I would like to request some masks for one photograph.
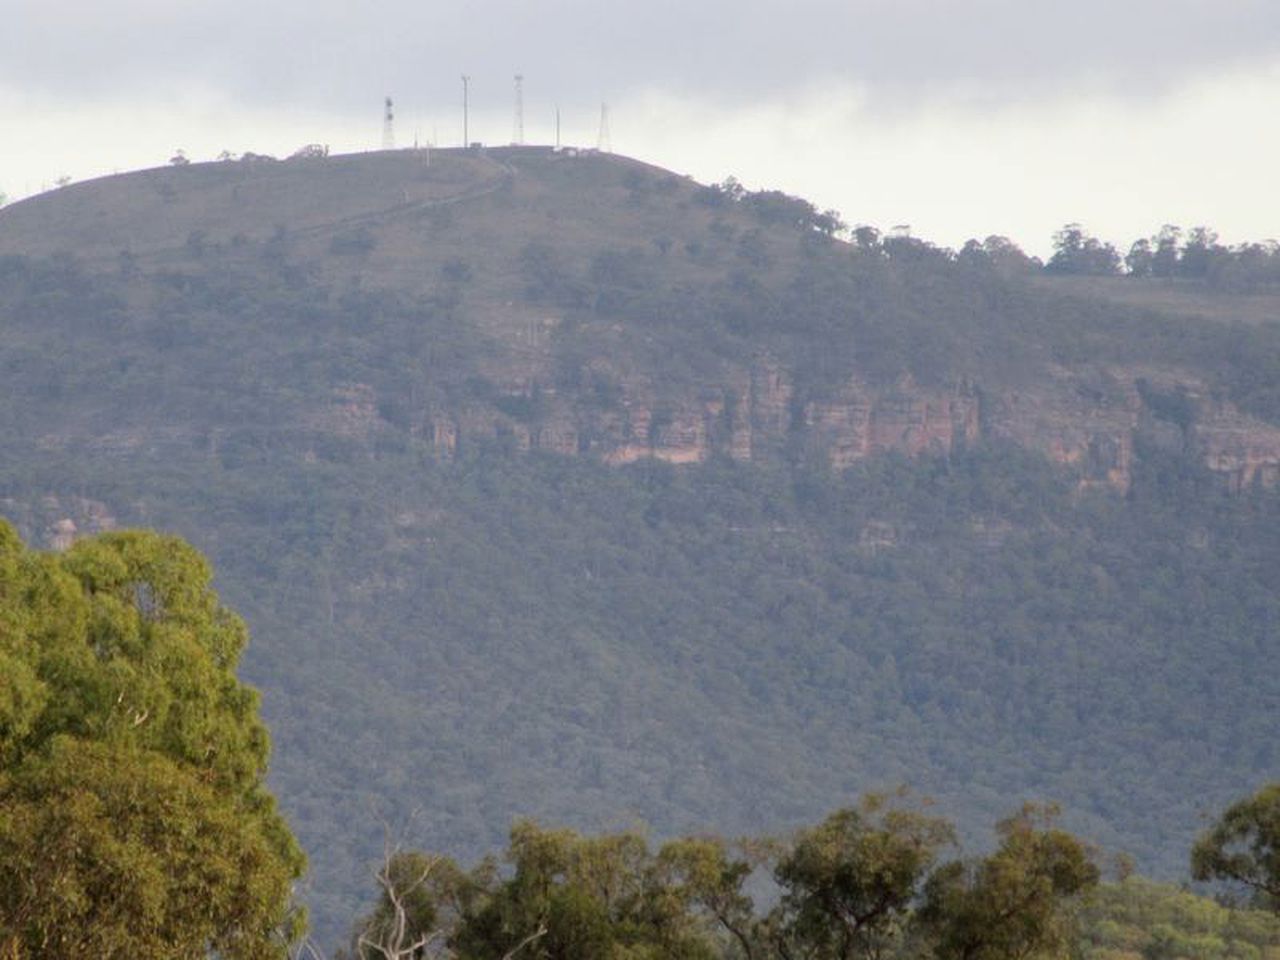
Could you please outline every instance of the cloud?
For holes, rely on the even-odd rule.
[[[1280,69],[1239,69],[1179,84],[1156,102],[1063,92],[1055,96],[994,107],[938,97],[907,112],[888,114],[876,109],[867,91],[848,87],[761,101],[737,111],[656,92],[618,106],[612,137],[617,148],[714,182],[734,174],[751,189],[778,188],[841,211],[847,220],[885,227],[909,223],[917,236],[958,248],[966,239],[995,233],[1009,236],[1032,252],[1045,256],[1053,232],[1067,222],[1082,221],[1093,233],[1126,249],[1132,240],[1155,232],[1165,222],[1216,226],[1228,243],[1275,237],[1280,218],[1280,196],[1271,186],[1275,157],[1280,154],[1280,130],[1260,122],[1280,99]]]
[[[530,94],[561,101],[617,99],[652,87],[694,93],[700,98],[738,104],[817,83],[858,85],[883,109],[905,108],[945,91],[959,91],[976,101],[1004,102],[1085,87],[1140,96],[1167,90],[1192,76],[1280,58],[1280,6],[1269,0],[929,0],[609,0],[457,0],[427,3],[392,0],[360,6],[341,0],[228,0],[214,5],[135,0],[104,4],[97,0],[11,1],[0,41],[0,84],[60,98],[135,97],[187,85],[219,89],[240,103],[278,103],[351,112],[365,110],[387,92],[431,110],[454,102],[460,72],[474,75],[477,96],[508,102],[512,74],[524,72]]]
[[[286,154],[305,142],[329,143],[336,152],[374,148],[380,142],[382,96],[395,95],[400,142],[457,143],[461,136],[459,73],[471,74],[474,138],[504,143],[512,136],[512,74],[524,73],[527,135],[534,142],[553,139],[554,105],[563,107],[566,143],[594,144],[600,101],[611,102],[614,148],[708,181],[735,174],[752,186],[778,188],[880,226],[911,222],[919,235],[954,246],[969,236],[1001,232],[1042,253],[1052,231],[1071,219],[1120,244],[1169,222],[1216,224],[1230,241],[1274,235],[1280,216],[1271,169],[1280,141],[1268,120],[1280,98],[1280,5],[1271,0],[1077,0],[1072,4],[1027,0],[742,0],[557,1],[381,2],[359,10],[338,0],[226,0],[218,4],[9,0],[0,49],[0,188],[20,197],[65,174],[78,178],[163,163],[178,147],[207,160],[223,149]]]

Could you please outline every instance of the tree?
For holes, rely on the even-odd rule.
[[[1155,240],[1155,244],[1152,260],[1152,275],[1159,277],[1173,277],[1177,271],[1182,229],[1178,225],[1166,224],[1161,229]]]
[[[513,826],[507,856],[515,870],[510,879],[495,888],[482,908],[464,921],[455,939],[460,955],[478,960],[499,960],[533,944],[529,956],[547,958],[606,958],[612,946],[615,932],[610,920],[625,911],[635,896],[635,871],[624,867],[628,860],[643,853],[643,840],[634,834],[587,839],[570,830],[548,830],[526,820]]]
[[[1058,951],[1068,942],[1075,901],[1098,881],[1098,871],[1083,845],[1054,826],[1055,808],[1030,806],[998,825],[1001,847],[989,857],[934,866],[941,850],[954,842],[952,824],[902,800],[904,792],[891,796],[872,794],[786,841],[767,838],[729,842],[717,837],[678,837],[651,854],[642,833],[631,831],[589,837],[524,821],[514,826],[505,858],[512,869],[500,873],[492,858],[467,873],[446,859],[388,848],[377,876],[381,895],[377,908],[358,925],[350,960],[737,960],[863,960],[931,954],[938,960],[1026,960]],[[780,894],[776,907],[762,916],[744,888],[769,863]]]
[[[1125,258],[1125,263],[1130,276],[1140,278],[1150,277],[1153,273],[1154,259],[1151,243],[1148,239],[1142,238],[1134,242]]]
[[[881,235],[879,230],[875,227],[870,225],[861,224],[854,227],[852,233],[853,242],[859,249],[868,250],[876,249],[880,246]]]
[[[753,901],[743,890],[744,884],[763,859],[762,854],[767,845],[758,850],[733,851],[728,843],[717,837],[675,839],[664,845],[658,853],[656,865],[660,886],[671,911],[706,915],[729,938],[743,958],[750,960],[763,955]]]
[[[1213,826],[1199,838],[1192,849],[1191,862],[1193,876],[1200,881],[1224,881],[1244,887],[1251,892],[1256,902],[1280,914],[1280,780],[1266,785],[1254,794],[1230,806]]]
[[[1085,847],[1075,838],[1055,826],[1057,809],[1027,804],[1019,814],[1000,823],[997,828],[1002,843],[994,853],[982,859],[954,861],[936,870],[925,885],[924,902],[918,914],[919,926],[938,960],[1015,960],[1052,955],[1069,941],[1070,906],[1098,882],[1099,872]]]
[[[860,957],[870,960],[886,955],[895,943],[920,888],[940,849],[953,841],[953,830],[948,821],[894,805],[884,795],[870,794],[857,807],[836,811],[817,827],[802,832],[775,869],[775,878],[784,892],[771,924],[773,939],[782,954],[836,960]]]
[[[713,960],[717,955],[705,920],[691,911],[701,879],[683,884],[688,857],[673,848],[665,858],[652,856],[642,833],[629,831],[586,838],[570,830],[545,828],[524,820],[513,827],[506,857],[514,870],[506,881],[488,884],[487,892],[475,899],[448,940],[448,955],[472,960],[507,960],[518,955],[536,960],[611,960],[618,957],[648,958],[677,957],[687,960]]]
[[[1197,226],[1192,229],[1183,248],[1178,267],[1181,276],[1194,279],[1204,279],[1209,276],[1215,261],[1224,256],[1228,251],[1218,243],[1218,233],[1205,226]]]
[[[1113,275],[1119,270],[1120,258],[1114,247],[1088,235],[1080,224],[1072,223],[1066,225],[1053,236],[1055,252],[1045,266],[1045,271],[1051,273],[1081,275]]]
[[[429,956],[449,956],[451,943],[465,918],[472,915],[491,893],[494,882],[493,863],[487,860],[469,874],[448,857],[404,850],[402,844],[393,841],[390,826],[384,822],[383,858],[373,874],[380,894],[373,910],[355,925],[350,953],[339,953],[338,960],[416,960]]]
[[[449,866],[443,858],[392,849],[388,843],[382,864],[374,875],[381,893],[377,907],[359,926],[354,938],[356,955],[361,958],[382,958],[386,960],[408,960],[424,956],[429,946],[444,935],[439,925],[439,908],[430,883],[434,874],[446,872]]]
[[[248,637],[242,621],[221,605],[210,586],[211,570],[197,552],[178,539],[146,533],[117,533],[78,543],[62,556],[26,552],[12,528],[0,520],[0,956],[25,958],[102,957],[163,958],[217,954],[231,959],[281,956],[304,920],[290,905],[292,886],[304,868],[303,856],[264,785],[269,740],[257,712],[257,695],[237,681],[233,670]]]
[[[1031,273],[1040,269],[1042,265],[1038,259],[1029,256],[1007,237],[996,235],[990,235],[983,241],[972,239],[966,242],[957,258],[959,262],[989,267],[1007,275]]]

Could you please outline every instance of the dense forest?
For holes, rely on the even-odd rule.
[[[324,181],[349,161],[199,165],[73,187],[41,199],[60,223],[54,204],[103,203],[96,231],[46,237],[26,203],[0,213],[0,256],[0,509],[32,544],[64,546],[84,532],[139,525],[180,533],[212,558],[220,592],[253,629],[241,672],[258,689],[275,746],[270,782],[312,862],[307,898],[322,942],[335,943],[371,896],[367,869],[384,842],[378,823],[421,809],[411,842],[470,865],[503,845],[514,820],[526,816],[596,834],[643,820],[658,843],[686,834],[783,835],[870,791],[906,783],[935,798],[974,857],[999,848],[988,827],[1027,800],[1062,802],[1062,826],[1163,881],[1181,880],[1201,818],[1276,773],[1280,681],[1271,669],[1280,617],[1280,492],[1262,481],[1230,485],[1198,434],[1206,422],[1246,438],[1280,424],[1280,327],[1263,279],[1239,288],[1178,271],[1102,278],[1052,260],[1042,267],[997,237],[956,251],[856,227],[846,243],[837,218],[785,195],[700,186],[655,169],[599,156],[574,165],[519,152],[497,159],[442,156],[429,172],[377,155],[351,164],[365,179],[426,191],[421,204],[324,228],[286,209],[223,227],[200,198],[279,176],[282,198],[316,180],[325,203],[349,196]],[[812,411],[857,412],[843,394],[852,375],[905,408],[911,390],[975,397],[975,424],[945,448],[896,449],[835,464]],[[604,463],[611,443],[659,449],[690,407],[717,403],[696,462]],[[732,385],[767,363],[790,378],[773,424],[736,414]],[[112,240],[111,190],[129,187],[164,213],[130,224],[129,243]],[[1120,914],[1092,942],[1098,951],[1145,952]],[[1030,409],[1047,439],[1000,433],[1002,411]],[[1205,914],[1224,956],[1247,956],[1252,941]],[[561,428],[572,408],[570,456],[530,442]],[[745,418],[758,439],[749,459],[734,455],[734,425]],[[1124,467],[1124,484],[1100,482],[1092,460]],[[1173,263],[1196,257],[1196,236],[1173,239]],[[1132,408],[1134,418],[1104,436],[1095,424]],[[1064,230],[1058,253],[1092,243]],[[459,202],[429,193],[459,182]],[[1166,889],[1151,910],[1176,910]]]
[[[1145,958],[1265,958],[1280,939],[1280,877],[1280,782],[1236,802],[1197,841],[1189,857],[1195,879],[1225,883],[1243,911],[1132,879],[1129,858],[1115,858],[1120,884],[1098,889],[1100,853],[1059,827],[1057,808],[1029,803],[997,824],[994,850],[960,857],[954,824],[904,788],[892,795],[871,794],[790,835],[727,840],[709,833],[670,840],[655,851],[641,829],[587,836],[521,819],[513,826],[506,852],[466,870],[450,857],[406,849],[386,820],[374,910],[354,922],[346,957],[579,960],[752,958],[1003,960],[1064,954],[1111,958],[1138,947]],[[7,523],[0,522],[0,735],[0,950],[6,958],[128,957],[143,960],[216,955],[241,960],[324,955],[305,934],[306,914],[295,895],[305,859],[262,783],[269,749],[254,695],[233,676],[247,636],[242,620],[219,603],[204,559],[178,539],[143,533],[109,533],[56,554],[26,551]]]

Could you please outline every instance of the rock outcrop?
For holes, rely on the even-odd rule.
[[[1220,475],[1230,490],[1280,483],[1280,427],[1258,420],[1215,398],[1196,378],[1168,371],[1113,369],[1081,373],[1057,367],[1033,387],[992,392],[968,381],[927,388],[904,376],[891,385],[875,385],[855,376],[820,397],[803,398],[788,371],[764,358],[718,385],[704,385],[697,396],[664,396],[652,382],[637,378],[622,382],[621,397],[613,407],[601,408],[576,397],[541,389],[541,413],[525,422],[488,405],[425,413],[423,432],[437,456],[452,457],[466,441],[506,439],[518,449],[593,456],[613,466],[649,458],[674,464],[701,463],[716,455],[747,462],[801,449],[814,452],[839,470],[890,451],[909,456],[947,453],[986,438],[1008,441],[1039,452],[1076,472],[1081,488],[1129,489],[1137,441],[1142,437],[1177,446]],[[1185,423],[1170,422],[1168,412],[1149,402],[1143,391],[1177,392],[1188,412]],[[366,425],[377,404],[363,393],[355,405],[350,398],[338,422],[347,436],[354,420]]]
[[[470,444],[502,444],[514,450],[592,457],[613,466],[651,459],[678,465],[697,464],[718,456],[740,461],[765,461],[804,456],[843,470],[868,458],[893,453],[909,456],[943,455],[986,439],[1009,442],[1038,452],[1075,473],[1080,489],[1101,488],[1124,492],[1130,487],[1137,447],[1143,443],[1195,459],[1220,476],[1229,491],[1280,484],[1280,427],[1242,412],[1189,373],[1168,369],[1124,368],[1077,370],[1051,366],[1037,382],[1014,389],[996,389],[968,381],[925,386],[904,375],[892,384],[875,384],[855,375],[818,394],[771,358],[761,357],[753,365],[681,393],[653,379],[634,374],[617,378],[617,390],[606,397],[555,388],[530,376],[495,381],[495,398],[408,411],[408,437],[439,459],[451,459]],[[309,461],[324,455],[326,437],[342,440],[345,450],[369,448],[407,428],[404,420],[388,421],[386,410],[404,410],[404,398],[381,396],[370,384],[354,382],[333,389],[328,404],[301,417],[295,443]],[[123,456],[204,447],[212,458],[220,455],[222,427],[200,434],[176,426],[136,427],[125,425],[101,435],[56,434],[38,439],[43,449],[71,449],[78,446]],[[65,547],[80,533],[110,528],[105,519],[79,507],[47,520],[47,525],[66,519],[65,529],[40,528],[38,535],[51,546]],[[293,443],[285,434],[276,442]]]

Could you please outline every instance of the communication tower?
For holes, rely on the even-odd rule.
[[[461,78],[463,90],[463,148],[470,146],[469,129],[469,87],[470,77],[464,74]]]
[[[513,136],[513,143],[518,146],[524,145],[524,115],[523,92],[523,75],[519,74],[514,76],[515,84],[515,112]]]
[[[384,101],[384,118],[382,144],[383,150],[393,150],[395,146],[394,129],[393,124],[394,118],[392,97],[387,96]]]
[[[600,122],[597,147],[600,152],[605,153],[609,153],[612,151],[609,124],[609,109],[607,103],[601,103]]]

